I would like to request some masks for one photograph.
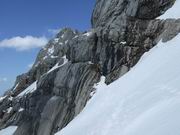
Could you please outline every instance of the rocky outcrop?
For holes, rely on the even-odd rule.
[[[124,27],[128,24],[126,23],[129,16],[137,19],[148,20],[154,19],[159,16],[165,13],[165,11],[171,7],[174,4],[175,0],[108,0],[97,0],[96,5],[93,12],[92,19],[92,27],[95,28],[99,26],[114,26],[118,25],[122,27],[123,25]]]
[[[97,0],[92,17],[92,29],[87,32],[82,33],[68,28],[61,30],[54,39],[50,40],[48,44],[40,51],[32,68],[28,73],[18,76],[14,87],[6,93],[0,102],[0,129],[6,128],[10,125],[17,125],[18,129],[16,130],[15,135],[52,135],[64,127],[76,116],[80,113],[88,101],[91,97],[95,90],[94,85],[100,81],[101,76],[106,76],[106,84],[110,84],[127,72],[128,72],[131,67],[135,65],[143,54],[157,44],[161,39],[164,43],[175,37],[180,31],[180,20],[171,19],[165,20],[155,19],[162,14],[174,4],[175,0]]]
[[[16,82],[14,88],[17,88],[13,90],[13,96],[15,96],[17,95],[26,88],[32,83],[37,80],[45,73],[51,69],[56,63],[60,63],[59,64],[63,63],[63,59],[62,57],[66,54],[67,50],[67,46],[66,44],[74,37],[78,35],[79,34],[78,31],[69,29],[70,28],[66,28],[62,30],[61,30],[54,39],[50,40],[48,44],[45,47],[41,49],[31,70],[27,73],[21,75],[17,77]]]

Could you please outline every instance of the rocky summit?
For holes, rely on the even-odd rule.
[[[91,20],[92,28],[85,32],[81,32],[67,28],[62,29],[45,47],[41,49],[32,68],[27,72],[17,77],[15,85],[0,98],[0,130],[12,126],[16,126],[18,127],[13,135],[53,135],[62,129],[80,113],[86,105],[87,101],[91,98],[96,91],[95,85],[99,82],[101,77],[104,75],[106,84],[109,85],[126,73],[138,62],[142,55],[156,45],[160,40],[166,42],[174,38],[180,31],[180,19],[172,19],[162,20],[157,18],[166,12],[177,1],[173,0],[97,0],[93,11]]]

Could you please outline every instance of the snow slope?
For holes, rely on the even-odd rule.
[[[180,93],[180,60],[179,62],[180,54],[180,34],[172,40],[166,43],[167,44],[160,43],[143,56],[137,65],[133,68],[125,75],[115,82],[108,86],[101,84],[98,88],[97,92],[89,102],[83,111],[66,127],[55,135],[180,135]]]
[[[164,14],[160,17],[160,19],[164,19],[173,18],[180,18],[180,8],[179,10],[180,6],[180,0],[176,0],[176,1],[172,8],[171,8]]]
[[[0,130],[0,135],[14,135],[12,134],[16,131],[17,127],[18,126],[11,126],[2,130]]]

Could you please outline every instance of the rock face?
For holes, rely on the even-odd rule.
[[[97,0],[92,16],[92,29],[87,32],[82,33],[68,28],[61,30],[54,39],[50,40],[48,44],[40,51],[34,64],[30,71],[17,77],[14,87],[10,91],[6,92],[4,96],[0,101],[0,130],[11,125],[17,125],[18,129],[16,130],[15,135],[52,135],[64,127],[76,116],[80,113],[95,91],[94,85],[100,81],[101,76],[106,76],[106,83],[109,84],[123,75],[133,66],[134,66],[143,54],[157,44],[161,39],[164,43],[175,37],[180,31],[180,20],[171,19],[165,20],[160,20],[155,18],[161,15],[174,4],[175,0]]]

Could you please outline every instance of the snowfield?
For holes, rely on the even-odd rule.
[[[164,13],[161,17],[158,18],[162,19],[175,18],[180,18],[180,8],[179,10],[180,6],[180,0],[176,0],[176,1],[172,8],[170,8],[166,13],[165,11],[165,15]]]
[[[2,130],[0,130],[0,135],[13,135],[17,128],[17,126],[12,126],[8,127]]]
[[[93,97],[88,103],[83,111],[66,127],[55,135],[180,135],[180,93],[180,60],[179,62],[180,54],[180,34],[172,40],[164,44],[160,42],[157,46],[152,49],[142,57],[138,64],[134,67],[125,75],[113,83],[111,85],[107,86],[102,83],[98,86],[97,93]]]

